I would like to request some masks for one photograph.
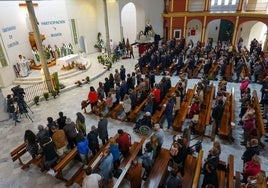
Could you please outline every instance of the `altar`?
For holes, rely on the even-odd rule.
[[[72,62],[77,60],[81,57],[77,54],[72,54],[65,56],[57,59],[56,62],[59,66],[59,64],[62,65],[67,66],[67,65],[72,63]]]

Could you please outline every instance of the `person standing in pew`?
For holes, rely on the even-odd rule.
[[[92,168],[90,167],[89,166],[86,170],[86,175],[83,179],[82,188],[99,188],[99,185],[102,179],[102,178],[99,174],[95,173],[92,173]]]
[[[101,155],[102,157],[103,155],[103,157],[100,162],[99,168],[99,172],[102,176],[104,179],[104,183],[107,185],[112,177],[113,165],[113,156],[111,152],[110,153],[109,149],[105,149]]]
[[[129,151],[130,145],[131,147],[130,135],[126,132],[125,132],[121,129],[119,129],[118,132],[118,138],[116,140],[119,145],[119,149],[123,156],[126,157]]]
[[[164,104],[165,108],[165,113],[168,125],[167,129],[168,129],[172,126],[174,125],[172,125],[173,119],[173,115],[174,101],[173,97],[170,97],[170,98],[167,104]]]
[[[50,135],[49,136],[49,131],[46,129],[45,129],[43,125],[38,125],[38,133],[36,135],[38,143],[41,145],[43,144],[43,141],[45,137],[49,137]],[[53,126],[54,127],[53,125],[51,128],[51,130]],[[53,133],[53,130],[52,131]]]
[[[260,153],[260,149],[258,145],[258,140],[256,139],[251,139],[249,144],[246,146],[246,150],[243,154],[241,158],[242,159],[244,164],[249,161],[251,160],[254,155],[259,155]]]
[[[76,130],[76,126],[74,122],[69,118],[66,119],[66,124],[63,129],[67,137],[69,147],[71,148],[69,149],[73,149],[74,148],[76,144],[75,139],[76,136],[78,131]]]
[[[119,145],[116,141],[116,139],[112,137],[111,139],[110,137],[110,144],[109,151],[112,153],[113,157],[113,161],[114,169],[118,169],[118,168],[120,164],[120,158],[119,160],[120,156]]]
[[[86,137],[83,137],[85,136],[81,133],[78,133],[76,136],[75,141],[76,139],[77,146],[77,150],[80,156],[82,163],[86,165],[89,161],[89,160],[92,155],[92,153],[88,146],[88,141]]]
[[[214,165],[207,163],[206,165],[205,163],[204,177],[202,185],[202,188],[207,188],[209,186],[215,186],[213,187],[218,188],[218,179],[216,169],[214,166]]]
[[[105,144],[108,140],[108,133],[107,129],[108,121],[106,117],[105,119],[101,113],[99,116],[98,129],[98,133],[99,137],[102,141],[102,144],[105,145]]]
[[[153,150],[150,142],[149,142],[147,143],[146,144],[144,150],[145,151],[141,157],[142,161],[142,166],[145,170],[143,175],[143,179],[146,180],[152,168],[153,164]]]
[[[63,157],[66,153],[67,155],[68,149],[67,147],[68,143],[67,138],[64,131],[62,129],[58,129],[54,126],[52,126],[52,128],[51,128],[53,133],[52,138],[53,141],[55,146],[56,151],[59,157]]]
[[[63,115],[63,112],[59,112],[59,117],[56,121],[58,125],[59,129],[63,129],[63,128],[66,124],[66,116]]]
[[[78,132],[84,134],[82,135],[86,136],[86,128],[85,119],[84,115],[80,112],[77,112],[76,115],[77,116],[76,121],[76,128]]]
[[[163,143],[165,139],[165,135],[163,129],[159,126],[161,125],[157,123],[157,124],[154,125],[154,130],[157,131],[153,134],[157,137],[158,143],[156,157],[157,157],[162,147]]]
[[[178,171],[172,170],[171,173],[166,182],[165,185],[166,188],[182,188],[182,179],[180,171]]]
[[[218,101],[217,105],[213,108],[212,113],[212,117],[215,122],[215,135],[218,135],[218,133],[220,126],[221,121],[224,111],[224,107],[223,100],[218,100]]]
[[[127,174],[127,179],[130,183],[131,184],[131,188],[140,188],[142,180],[142,176],[141,178],[142,172],[142,164],[137,162],[139,161],[135,159],[132,162],[131,166]]]
[[[41,149],[38,153],[42,155],[42,158],[41,171],[52,169],[51,170],[47,172],[50,174],[51,172],[52,176],[54,173],[53,168],[56,164],[58,159],[58,156],[55,150],[55,148],[54,143],[50,137],[46,137],[44,140],[44,144],[42,146],[41,144]]]
[[[33,159],[37,156],[38,152],[38,147],[36,135],[30,130],[26,130],[24,136],[24,141],[26,144],[26,151],[28,151],[32,157]]]
[[[89,143],[88,141],[89,147],[89,148],[92,152],[94,156],[100,149],[99,147],[98,134],[97,128],[93,125],[92,127],[91,125],[91,130],[88,134],[87,136]]]

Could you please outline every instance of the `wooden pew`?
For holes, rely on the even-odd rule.
[[[147,102],[149,98],[149,94],[145,100],[143,100],[143,101],[140,105],[136,106],[134,110],[132,110],[128,116],[128,119],[133,122],[137,122],[136,121],[137,116],[144,107]]]
[[[163,183],[164,183],[163,181],[166,177],[166,173],[168,165],[169,160],[170,158],[170,154],[169,150],[162,148],[159,154],[156,159],[155,158],[154,164],[145,182],[143,187],[146,188],[154,188],[158,187]]]
[[[81,185],[82,185],[82,181],[85,175],[85,171],[83,170],[83,166],[81,166],[73,176],[66,182],[65,186],[69,187],[70,186],[75,182]],[[100,161],[102,157],[99,156],[101,155],[105,148],[107,148],[109,146],[109,142],[106,142],[106,144],[102,146],[95,156],[92,157],[92,158],[87,165],[92,167],[93,171],[95,169],[97,165]]]
[[[232,129],[235,127],[231,126],[232,121],[233,122],[235,122],[235,97],[234,88],[232,88],[232,93],[226,93],[226,99],[224,108],[224,112],[222,118],[222,120],[220,126],[219,135],[221,138],[225,138],[231,141],[234,141],[234,139],[232,135]]]
[[[196,127],[196,132],[201,135],[204,135],[206,126],[210,124],[210,116],[212,107],[212,103],[214,96],[215,91],[215,87],[213,86],[207,86],[205,91],[204,92],[204,100],[202,106],[204,106],[200,108],[200,111],[198,121]]]
[[[202,165],[202,163],[204,151],[202,150],[200,150],[198,156],[197,162],[196,164],[195,171],[193,179],[192,188],[198,188],[199,181]]]
[[[233,57],[227,65],[226,64],[225,76],[227,81],[231,82],[234,80],[232,78],[234,70],[234,62]]]
[[[187,157],[185,161],[184,168],[184,175],[182,181],[182,187],[186,187],[197,188],[199,183],[200,173],[201,173],[202,163],[204,151],[202,150],[200,150],[197,158],[191,155],[187,155]]]
[[[228,164],[228,169],[227,184],[227,188],[234,188],[234,155],[230,154],[228,160],[229,161]]]
[[[109,113],[110,117],[113,119],[118,119],[118,115],[117,117],[119,111],[122,110],[123,110],[123,108],[122,104],[117,104]]]
[[[235,188],[241,188],[241,183],[240,176],[240,172],[238,171],[236,171],[235,178]]]
[[[113,181],[111,181],[107,187],[107,188],[114,187],[112,188],[117,188],[119,187],[121,183],[131,166],[132,162],[137,156],[142,148],[143,145],[147,137],[143,136],[140,141],[141,142],[134,142],[130,149],[128,156],[122,161],[119,167],[122,171],[119,177],[115,182]]]
[[[54,171],[57,172],[56,178],[60,179],[64,181],[69,181],[67,180],[63,177],[62,169],[63,170],[66,165],[78,155],[77,147],[74,147],[71,151],[66,154],[57,164],[54,168]]]
[[[263,148],[264,146],[262,142],[261,144],[261,137],[266,134],[264,125],[263,120],[263,119],[259,103],[257,92],[255,89],[253,92],[253,101],[255,109],[256,117],[257,124],[256,122],[257,130],[257,136],[259,143]]]
[[[225,188],[225,178],[226,172],[223,170],[221,170],[217,169],[218,184],[218,188]]]
[[[167,104],[170,98],[174,93],[175,91],[175,87],[171,87],[169,90],[169,91],[165,96],[165,97],[161,102],[160,104],[161,108],[160,110],[155,110],[157,111],[153,114],[152,118],[152,122],[153,124],[158,123],[165,110],[165,108],[164,104]]]
[[[97,105],[94,107],[94,111],[96,115],[100,115],[101,111],[102,111],[106,104],[106,103],[103,99],[102,101],[98,101]]]
[[[29,168],[30,164],[34,164],[38,166],[40,166],[40,165],[42,161],[42,157],[43,156],[39,155],[34,158],[32,158],[27,162],[26,163],[22,161],[21,157],[27,152],[26,149],[26,143],[23,143],[13,150],[12,150],[10,154],[12,158],[12,161],[15,162],[17,160],[19,160],[19,164],[21,165],[21,169]]]
[[[214,80],[215,78],[215,73],[218,69],[218,63],[216,62],[215,61],[212,65],[211,70],[210,68],[209,72],[208,76],[209,74],[209,79],[210,79]]]
[[[204,63],[201,59],[194,70],[192,78],[197,78],[199,73],[203,66],[203,62]]]
[[[181,131],[181,129],[182,125],[185,120],[187,116],[188,111],[188,107],[191,105],[192,99],[193,97],[197,86],[195,85],[196,86],[192,89],[188,89],[186,95],[187,99],[182,102],[181,105],[180,109],[178,111],[176,115],[175,113],[175,117],[173,123],[173,128],[177,131]]]

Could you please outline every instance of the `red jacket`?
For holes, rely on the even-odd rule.
[[[131,146],[130,139],[128,133],[124,132],[118,137],[117,142],[119,144],[119,148],[120,152],[128,151],[130,146]]]
[[[261,169],[261,165],[259,164],[254,164],[252,160],[245,163],[244,171],[244,174],[246,177],[251,176],[256,176],[259,172],[260,174]]]
[[[94,103],[98,101],[98,95],[96,91],[92,91],[88,93],[88,100],[91,102],[89,103]]]
[[[160,91],[161,93],[160,89],[156,89],[156,87],[153,91],[154,97],[155,97],[155,101],[158,105],[161,101],[160,100]]]
[[[244,93],[250,82],[248,82],[250,81],[246,79],[244,80],[243,80],[240,86],[240,90],[243,94]]]

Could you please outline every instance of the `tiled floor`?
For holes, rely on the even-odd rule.
[[[59,111],[63,111],[66,116],[75,120],[75,116],[76,112],[81,111],[80,106],[81,100],[86,99],[90,85],[85,85],[82,87],[76,87],[73,89],[62,93],[55,99],[49,99],[49,101],[41,101],[39,106],[31,106],[32,113],[28,112],[33,120],[33,123],[23,115],[20,122],[16,127],[11,120],[0,122],[0,141],[1,145],[0,164],[0,188],[25,188],[36,187],[40,188],[55,187],[55,188],[64,187],[64,183],[49,175],[41,172],[35,166],[31,166],[29,169],[21,170],[17,162],[13,163],[10,156],[10,151],[23,142],[23,137],[25,129],[31,129],[36,132],[38,124],[46,125],[46,118],[49,116],[56,118]],[[137,61],[132,59],[123,60],[114,64],[111,70],[106,72],[101,76],[97,77],[97,75],[103,72],[103,66],[98,63],[96,57],[99,54],[93,54],[88,57],[92,64],[89,70],[77,76],[62,81],[66,86],[71,87],[75,81],[89,75],[91,78],[96,77],[96,79],[90,83],[96,87],[97,87],[99,81],[103,81],[105,77],[114,72],[115,67],[119,69],[122,64],[126,67],[127,72],[132,72]],[[241,140],[239,133],[242,133],[242,128],[237,126],[233,133],[235,140],[234,144],[216,137],[216,140],[220,140],[222,147],[222,153],[220,158],[225,161],[227,160],[229,154],[235,154],[235,170],[242,171],[242,165],[241,156],[245,149],[239,144]],[[126,131],[132,134],[132,140],[134,141],[139,140],[139,135],[132,132],[133,123],[123,122],[115,120],[109,118],[109,136],[114,135],[118,128],[122,128]],[[167,123],[164,121],[165,139],[163,147],[169,148],[174,134],[182,134],[171,130],[166,130]],[[235,88],[236,98],[236,114],[238,117],[239,109],[239,83],[229,83],[227,84],[229,92],[233,86]],[[268,171],[268,153],[267,148],[261,151],[262,165],[262,169]],[[94,115],[86,115],[87,132],[89,131],[91,126],[97,124],[98,118]],[[204,138],[203,143],[203,148],[205,151],[205,157],[208,151],[211,147],[212,144],[209,138]],[[74,164],[69,166],[65,171],[67,177],[76,170],[76,165]],[[196,79],[190,79],[188,83],[188,88],[192,88],[197,81]],[[258,92],[260,89],[260,85],[256,84],[251,84],[250,86],[252,90],[256,89]],[[179,79],[177,76],[171,77],[172,85],[175,85]],[[7,93],[10,93],[10,87],[2,89],[5,97]],[[195,144],[196,140],[192,140],[190,144],[191,145]],[[157,76],[157,80],[158,82],[162,76]],[[211,82],[217,86],[217,81]],[[209,125],[206,130],[210,131]],[[77,187],[77,185],[73,185],[72,187]]]

